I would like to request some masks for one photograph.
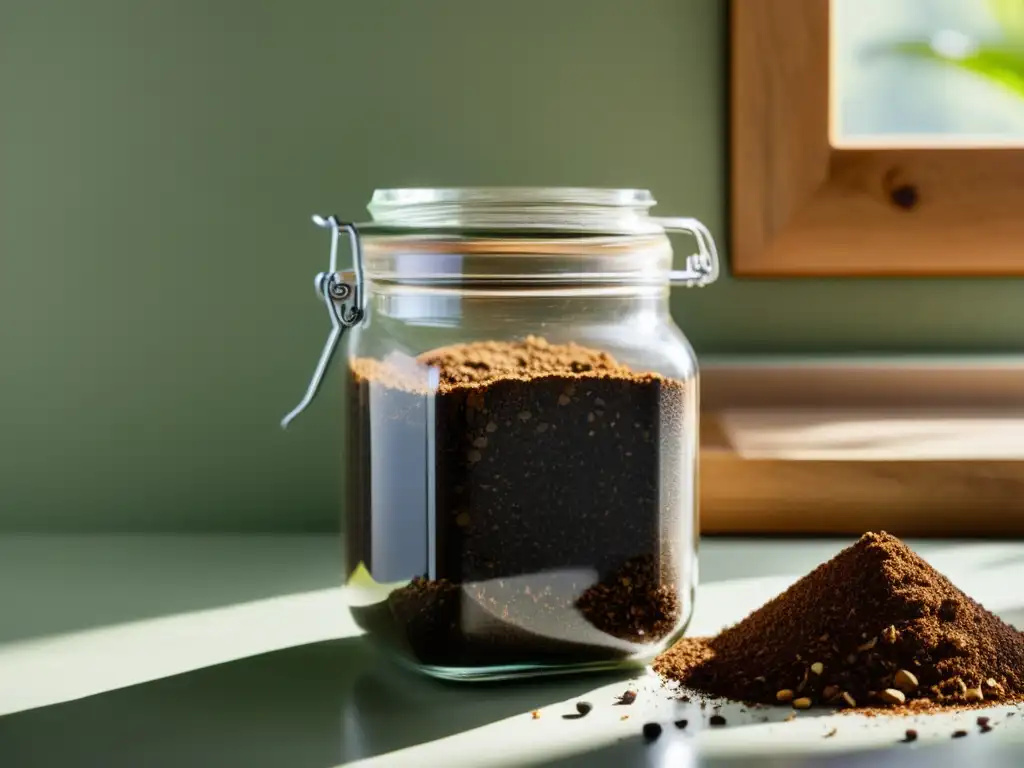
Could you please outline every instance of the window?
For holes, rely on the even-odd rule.
[[[730,20],[731,98],[731,269],[741,277],[845,276],[1024,276],[1024,0],[732,0]],[[1024,535],[1024,359],[1008,358],[732,361],[702,366],[701,511],[704,532],[856,533],[882,528],[901,535]]]
[[[1024,2],[1016,0],[732,0],[730,24],[731,78],[731,269],[739,276],[844,276],[1024,275],[1024,44]],[[881,76],[888,87],[876,87]]]

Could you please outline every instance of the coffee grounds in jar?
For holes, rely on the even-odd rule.
[[[677,626],[680,616],[678,596],[675,587],[661,581],[655,561],[651,557],[645,556],[627,561],[619,571],[610,578],[587,589],[576,602],[577,608],[595,627],[615,637],[641,643],[664,638]]]
[[[361,563],[378,583],[414,579],[389,595],[388,606],[404,644],[422,664],[456,666],[612,660],[635,653],[634,643],[655,643],[675,631],[683,616],[677,584],[688,572],[693,522],[690,487],[678,487],[688,441],[684,429],[684,404],[689,394],[683,382],[630,369],[602,351],[530,337],[520,342],[482,342],[443,348],[408,361],[357,359],[351,363],[355,388],[351,450],[359,458],[350,481],[347,534],[350,563]],[[382,482],[380,456],[397,475]]]
[[[1024,637],[957,588],[897,538],[883,533],[869,533],[740,622],[712,638],[686,638],[657,658],[654,667],[663,677],[707,693],[740,701],[772,703],[809,699],[816,705],[907,713],[1024,700]]]

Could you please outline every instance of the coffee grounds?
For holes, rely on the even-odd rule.
[[[655,670],[664,677],[709,694],[747,702],[776,703],[808,698],[815,704],[852,709],[880,708],[890,712],[915,713],[950,707],[971,707],[986,703],[1024,700],[1024,636],[964,594],[893,535],[869,533],[740,622],[712,638],[685,638],[655,660]]]
[[[678,625],[680,614],[678,597],[674,586],[661,583],[657,566],[653,558],[647,556],[628,560],[612,579],[601,582],[586,590],[576,602],[576,607],[596,628],[614,637],[641,643],[655,641],[665,637]]]
[[[482,342],[443,348],[414,359],[351,360],[354,387],[347,534],[349,563],[362,565],[378,584],[412,580],[390,594],[387,603],[397,641],[422,664],[450,667],[613,661],[635,655],[638,645],[662,641],[681,626],[691,573],[692,490],[679,483],[688,443],[683,414],[689,393],[682,382],[630,369],[602,351],[530,337],[521,342]],[[381,617],[365,606],[353,611],[359,622],[381,629]]]

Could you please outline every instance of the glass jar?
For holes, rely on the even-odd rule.
[[[718,276],[713,238],[697,220],[652,218],[653,197],[647,191],[582,189],[423,189],[376,191],[368,207],[373,221],[357,225],[316,217],[332,234],[330,269],[315,280],[334,327],[304,400],[284,421],[287,425],[314,397],[339,340],[347,329],[347,417],[346,592],[354,618],[370,635],[424,672],[449,679],[489,679],[646,663],[682,635],[692,611],[697,571],[698,366],[692,348],[669,314],[670,284],[705,285]],[[668,231],[690,232],[699,246],[682,271],[674,271]],[[338,271],[338,239],[348,236],[354,264],[351,272]]]

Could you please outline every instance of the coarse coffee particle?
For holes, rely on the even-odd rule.
[[[659,723],[650,722],[643,725],[642,729],[642,733],[645,739],[649,742],[653,741],[660,737],[662,731],[662,727]]]

